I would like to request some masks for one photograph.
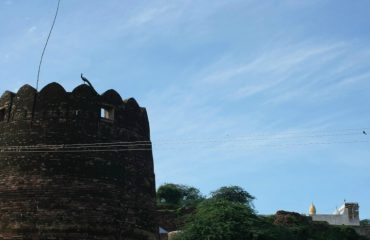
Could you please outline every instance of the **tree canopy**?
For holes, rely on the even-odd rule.
[[[182,194],[182,190],[177,186],[179,185],[168,183],[170,184],[165,184],[159,187],[157,191],[157,197],[160,203],[175,204],[179,204],[182,198],[183,192]]]
[[[229,186],[227,187],[222,187],[217,190],[213,192],[211,192],[211,197],[212,199],[221,200],[225,200],[233,202],[235,202],[247,205],[253,207],[253,203],[251,202],[256,198],[250,194],[242,188],[238,186]]]
[[[363,219],[365,220],[361,220],[360,225],[363,226],[370,226],[370,219]]]
[[[253,234],[251,226],[252,226],[257,218],[253,210],[249,207],[238,202],[233,202],[221,199],[211,199],[200,203],[195,214],[185,228],[185,231],[176,238],[178,240],[193,240],[197,239],[218,240],[224,240],[253,239]]]
[[[157,191],[157,197],[159,204],[167,204],[179,206],[179,207],[184,206],[196,204],[204,199],[200,192],[197,188],[185,185],[175,184],[171,183],[167,183],[160,186]]]

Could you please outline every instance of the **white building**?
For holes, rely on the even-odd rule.
[[[312,203],[309,209],[309,214],[312,218],[313,221],[323,221],[327,222],[331,225],[338,225],[355,226],[359,226],[360,224],[359,213],[359,204],[357,203],[344,203],[340,208],[335,210],[333,214],[316,214],[316,207]]]

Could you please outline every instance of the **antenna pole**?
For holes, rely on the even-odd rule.
[[[40,73],[43,59],[48,43],[52,32],[56,21],[59,10],[60,2],[60,0],[58,0],[58,4],[57,7],[53,21],[52,25],[49,32],[48,36],[43,49],[39,64],[37,76],[36,89],[37,90],[38,90],[39,82]]]
[[[34,98],[33,105],[31,122],[33,121],[35,109],[36,107],[37,93],[38,95],[39,81],[40,73],[43,60],[44,55],[49,41],[51,35],[59,12],[60,0],[58,0],[58,2],[55,14],[50,30],[46,41],[42,52],[38,68],[37,78],[36,85],[36,92]]]

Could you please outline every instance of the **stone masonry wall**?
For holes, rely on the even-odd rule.
[[[155,180],[147,114],[144,108],[140,108],[133,98],[124,101],[113,89],[99,95],[88,85],[81,85],[69,93],[56,83],[50,83],[38,93],[32,87],[25,85],[17,93],[5,92],[0,99],[0,112],[4,113],[0,120],[0,239],[133,239],[137,240],[156,239],[158,229],[155,220]],[[67,152],[60,145],[118,142],[125,142],[144,141],[149,144],[134,147],[130,150],[108,151],[104,148],[84,150],[78,146]],[[43,146],[58,145],[58,149],[34,151],[27,151],[26,146]],[[114,111],[114,120],[101,118],[100,112],[103,107]],[[7,151],[8,146],[24,146],[21,150]]]

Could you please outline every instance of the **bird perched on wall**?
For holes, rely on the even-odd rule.
[[[363,134],[366,135],[367,135],[367,133],[364,129]]]
[[[81,72],[81,77],[82,81],[88,85],[96,92],[95,88],[93,86],[89,80],[85,77],[84,77],[82,73]]]

